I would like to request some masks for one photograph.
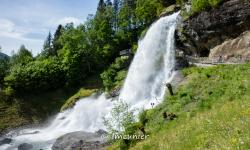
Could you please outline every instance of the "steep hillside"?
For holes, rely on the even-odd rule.
[[[250,63],[244,65],[222,66],[207,68],[189,68],[182,71],[186,75],[186,79],[173,97],[168,96],[162,104],[147,112],[147,116],[149,120],[145,128],[146,132],[150,135],[148,139],[139,143],[130,149],[182,149],[250,149],[250,88]],[[162,114],[165,112],[176,114],[178,117],[172,121],[165,119]]]
[[[145,131],[149,136],[146,140],[142,140],[136,144],[131,145],[130,149],[135,150],[167,149],[172,150],[215,149],[250,149],[250,75],[250,63],[243,65],[223,65],[207,68],[197,68],[195,67],[182,70],[185,76],[185,80],[181,84],[174,96],[167,96],[162,104],[146,112],[146,119],[148,120],[145,126]],[[164,117],[164,113],[171,114],[175,114],[177,117],[172,120],[168,118]],[[120,148],[115,146],[110,149],[118,149]]]

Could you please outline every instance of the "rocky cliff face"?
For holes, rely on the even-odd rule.
[[[183,24],[179,27],[176,35],[177,43],[177,48],[183,51],[189,55],[208,56],[211,49],[218,45],[222,43],[226,40],[231,38],[235,38],[245,31],[250,29],[250,0],[229,0],[218,7],[210,10],[202,12],[196,15],[191,17],[187,20],[183,22]]]
[[[250,58],[250,31],[247,31],[243,33],[238,37],[237,38],[228,40],[224,42],[220,45],[219,45],[212,49],[210,51],[209,57],[212,58],[220,56],[228,57],[228,58],[233,56],[235,57],[239,56],[243,58]]]

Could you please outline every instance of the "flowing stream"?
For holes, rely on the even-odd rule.
[[[165,91],[165,83],[171,81],[175,65],[175,57],[174,36],[178,15],[180,13],[175,13],[171,15],[161,18],[150,27],[143,39],[139,41],[139,45],[135,56],[129,69],[129,71],[123,87],[120,94],[119,98],[131,105],[131,107],[140,109],[143,108],[150,108],[152,103],[156,105],[162,101]],[[34,128],[21,130],[18,135],[12,135],[12,131],[5,136],[9,136],[13,139],[12,143],[0,146],[0,150],[16,150],[18,146],[23,143],[32,144],[34,150],[44,149],[45,150],[50,150],[53,144],[58,137],[70,132],[79,131],[94,132],[100,129],[105,129],[102,118],[110,112],[113,106],[114,101],[106,98],[104,94],[98,97],[93,96],[79,100],[73,108],[58,114],[48,125],[43,128]]]

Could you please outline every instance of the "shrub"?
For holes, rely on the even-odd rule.
[[[108,131],[108,132],[111,136],[114,134],[120,134],[126,130],[131,124],[135,122],[134,110],[130,110],[130,105],[125,102],[121,100],[118,100],[114,105],[114,106],[111,111],[110,116],[108,116],[103,118],[104,124],[106,127]]]
[[[218,5],[223,1],[221,0],[208,0],[208,1],[210,5],[210,6],[214,7]]]
[[[65,81],[64,76],[64,71],[61,64],[56,59],[50,58],[51,59],[47,59],[39,61],[34,61],[24,65],[18,64],[20,65],[15,65],[11,70],[10,74],[4,79],[7,87],[10,87],[16,91],[20,92],[19,93],[23,92],[34,91],[39,91],[53,89],[58,87],[64,84]]]
[[[126,74],[124,71],[119,73],[117,72],[121,71],[127,67],[126,61],[127,63],[128,58],[127,56],[123,56],[118,58],[117,58],[113,64],[105,71],[101,74],[101,77],[103,81],[103,85],[104,85],[106,91],[110,91],[113,88],[118,84],[125,78]],[[116,82],[116,81],[120,81],[120,82]]]
[[[197,13],[206,9],[209,8],[209,2],[206,0],[192,0],[192,11],[195,13]]]
[[[193,0],[191,1],[192,7],[192,11],[193,13],[197,13],[205,10],[209,8],[215,7],[219,5],[223,0]]]

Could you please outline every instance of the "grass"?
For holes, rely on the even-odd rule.
[[[77,101],[82,98],[90,96],[95,92],[98,90],[94,89],[87,89],[81,88],[77,93],[72,96],[67,100],[66,101],[62,107],[61,106],[61,111],[63,111],[70,108],[74,106]]]
[[[213,8],[219,7],[222,3],[228,1],[226,0],[189,0],[189,1],[191,4],[191,8],[190,10],[186,10],[184,1],[181,3],[180,3],[182,7],[181,15],[184,21],[188,20],[190,17],[198,14],[202,12],[203,11],[207,11]],[[186,0],[185,1],[186,3]]]
[[[164,102],[153,109],[147,111],[147,115],[148,122],[145,127],[146,133],[150,135],[148,139],[142,141],[138,141],[136,144],[130,145],[130,149],[135,150],[152,150],[156,149],[161,150],[174,150],[213,149],[211,150],[224,149],[250,149],[250,63],[242,65],[223,65],[207,68],[188,68],[183,70],[186,80],[181,84],[174,96],[167,96]],[[177,114],[178,118],[172,121],[166,120],[162,117],[164,112]],[[116,149],[120,145],[116,143],[109,149]]]

